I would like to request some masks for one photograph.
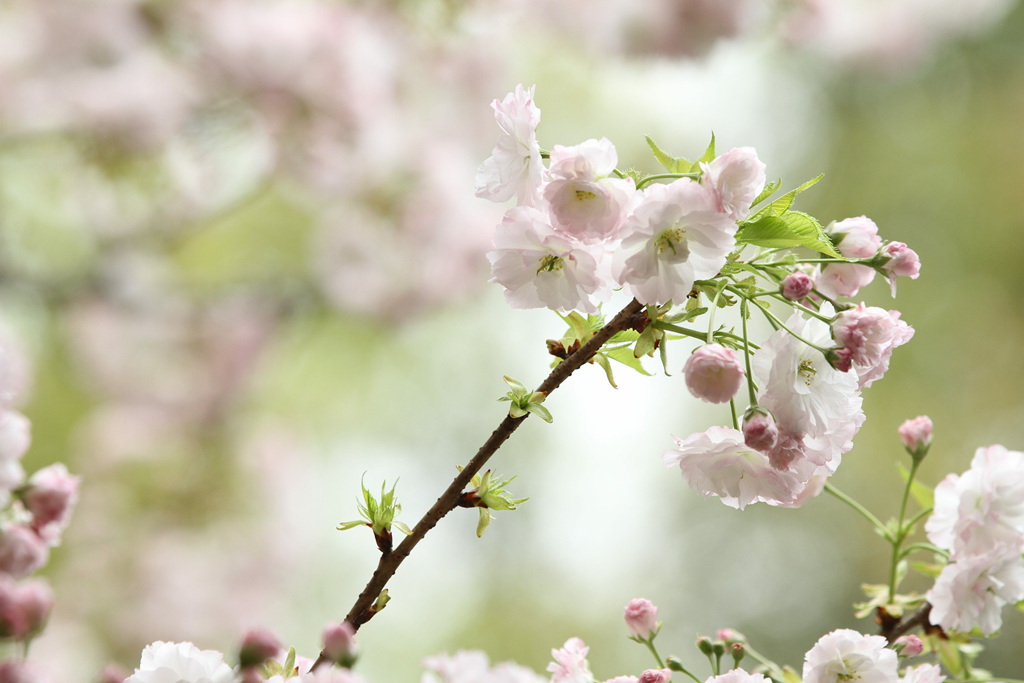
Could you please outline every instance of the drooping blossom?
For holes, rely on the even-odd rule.
[[[493,273],[493,281],[505,286],[505,298],[513,308],[533,308],[544,307],[563,312],[577,310],[596,314],[597,307],[593,299],[602,296],[599,292],[605,286],[598,272],[598,260],[601,256],[600,252],[554,232],[542,212],[531,207],[515,207],[509,211],[495,232],[494,243],[495,249],[487,254]]]
[[[868,284],[873,280],[875,272],[871,267],[852,263],[831,263],[814,272],[814,285],[817,290],[827,297],[834,299],[841,297],[855,297],[860,289]]]
[[[906,420],[898,429],[899,434],[904,445],[908,452],[917,457],[923,456],[931,444],[933,424],[929,416],[919,416],[915,418]]]
[[[787,299],[791,301],[800,301],[809,295],[814,287],[814,282],[809,275],[801,271],[796,271],[786,276],[781,282],[781,287],[782,295]]]
[[[777,443],[779,438],[779,431],[774,419],[765,409],[754,409],[745,417],[742,427],[744,442],[748,447],[767,453],[771,451]]]
[[[233,670],[225,661],[222,653],[212,650],[200,650],[194,644],[187,642],[176,643],[157,641],[145,647],[142,653],[140,665],[124,683],[232,683],[235,678]]]
[[[688,359],[683,368],[686,385],[694,396],[708,403],[725,403],[734,397],[742,384],[745,376],[743,364],[736,351],[718,344],[706,344],[695,351]]]
[[[924,643],[917,635],[911,634],[898,637],[892,647],[903,657],[915,657],[923,653],[924,649]]]
[[[866,259],[875,256],[882,244],[876,224],[865,216],[849,218],[829,224],[825,229],[826,234],[832,239],[841,255],[851,259]],[[859,290],[873,280],[875,271],[872,267],[853,263],[832,263],[821,268],[815,275],[815,285],[822,293],[831,298],[856,296]]]
[[[526,88],[521,83],[501,101],[496,99],[491,103],[501,132],[492,153],[479,168],[476,178],[476,196],[498,202],[505,201],[516,195],[519,206],[535,206],[538,202],[545,173],[536,136],[536,131],[542,114],[533,101],[535,86]]]
[[[616,239],[632,205],[635,188],[633,180],[611,177],[617,162],[617,154],[613,144],[605,138],[598,140],[592,139],[571,147],[555,145],[550,154],[549,181],[544,189],[543,195],[548,204],[552,224],[555,229],[578,240],[592,244]]]
[[[919,276],[921,266],[919,256],[905,244],[900,242],[890,242],[881,248],[881,256],[888,259],[881,266],[883,272],[889,280],[892,296],[896,297],[896,277],[908,277],[916,280]]]
[[[1018,555],[1024,550],[1024,453],[1009,450],[999,444],[977,449],[969,469],[961,475],[950,474],[935,487],[934,510],[924,527],[930,541],[939,547],[949,551],[953,561],[976,555],[987,555],[993,548],[1002,547]]]
[[[968,632],[977,627],[986,637],[1001,628],[1001,607],[1024,599],[1024,559],[1020,556],[1024,547],[1019,544],[1012,547],[997,545],[984,553],[963,557],[945,566],[926,596],[932,608],[928,616],[931,622],[951,631]]]
[[[832,325],[832,334],[839,347],[836,353],[841,360],[856,370],[860,387],[869,387],[876,380],[882,377],[888,368],[891,355],[895,348],[904,344],[914,336],[914,330],[901,320],[899,311],[889,311],[876,307],[868,307],[862,302],[857,308],[843,311]]]
[[[662,304],[669,301],[682,302],[692,289],[695,280],[714,277],[725,263],[727,255],[735,246],[736,223],[717,210],[714,197],[702,186],[685,178],[667,185],[653,184],[644,189],[642,199],[628,219],[624,228],[625,237],[613,257],[612,268],[614,278],[641,302],[647,304]]]
[[[724,504],[741,510],[749,504],[760,501],[775,504],[790,504],[803,486],[799,477],[794,473],[772,467],[767,455],[746,445],[743,434],[737,430],[715,425],[703,432],[694,433],[682,440],[675,438],[677,448],[665,452],[662,457],[667,467],[678,467],[690,487],[707,497],[718,496]]]
[[[47,620],[54,604],[54,594],[48,583],[41,579],[32,579],[18,583],[10,575],[0,574],[0,637],[22,640],[41,631]]]
[[[703,174],[700,183],[711,189],[715,197],[718,209],[737,222],[748,217],[753,202],[764,188],[766,179],[766,166],[758,157],[755,149],[751,147],[733,148],[710,162],[701,164]]]
[[[803,669],[803,683],[843,683],[854,679],[860,683],[898,683],[898,657],[895,651],[888,648],[886,639],[882,636],[864,635],[850,629],[838,629],[820,638],[806,654]]]
[[[21,578],[26,576],[45,565],[49,558],[49,548],[47,543],[42,539],[27,525],[14,522],[9,522],[0,527],[0,571],[16,578]]]
[[[657,614],[658,608],[649,600],[642,598],[635,598],[629,602],[625,608],[625,619],[627,627],[632,637],[644,640],[648,639],[657,631]]]
[[[552,656],[555,661],[548,665],[547,671],[551,673],[551,683],[593,683],[594,679],[593,675],[590,671],[587,656],[589,649],[581,639],[574,637],[566,641],[562,648],[552,650]]]
[[[322,634],[322,644],[324,655],[333,662],[350,668],[357,658],[359,653],[359,647],[355,637],[355,629],[349,621],[328,623],[324,628]]]

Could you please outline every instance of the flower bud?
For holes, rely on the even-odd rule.
[[[694,352],[687,361],[683,369],[687,386],[692,394],[706,402],[715,403],[725,403],[735,396],[741,385],[745,374],[738,354],[733,350],[717,344],[707,344]]]
[[[745,655],[745,648],[742,642],[733,641],[729,646],[730,653],[733,659],[734,664],[734,668],[737,668]]]
[[[262,664],[267,660],[275,656],[281,651],[282,647],[280,642],[273,633],[265,629],[251,629],[244,634],[239,651],[239,666],[243,669],[256,667]]]
[[[924,647],[923,641],[917,636],[912,634],[902,636],[897,638],[892,647],[903,657],[914,657],[922,654]]]
[[[49,683],[52,679],[41,670],[33,663],[22,660],[9,660],[0,663],[0,683]]]
[[[30,579],[19,585],[16,589],[14,607],[19,612],[20,632],[15,634],[15,638],[22,639],[34,636],[41,632],[46,624],[55,601],[53,590],[44,579]]]
[[[709,657],[714,654],[714,648],[711,639],[706,636],[701,636],[696,640],[696,645],[699,651]]]
[[[655,669],[650,669],[644,671],[638,679],[638,683],[667,683],[671,678],[671,671],[667,669],[653,670]]]
[[[353,665],[358,657],[358,645],[355,639],[355,630],[351,623],[346,621],[338,623],[329,623],[323,630],[323,653],[328,659],[342,667],[349,668]]]
[[[781,283],[782,295],[787,299],[791,301],[800,301],[810,294],[814,285],[813,279],[807,274],[801,271],[797,271],[785,277]]]
[[[883,271],[891,276],[909,277],[915,280],[919,275],[921,265],[919,256],[905,244],[900,242],[891,242],[882,247],[881,254],[889,259],[882,266]]]
[[[625,609],[625,620],[632,637],[641,640],[650,640],[658,630],[657,617],[658,608],[646,599],[638,598],[630,601]]]
[[[870,219],[865,216],[858,216],[831,223],[825,230],[841,254],[848,258],[872,258],[882,245],[882,241],[878,234],[877,225]]]
[[[906,449],[915,460],[923,458],[926,454],[931,444],[933,423],[928,416],[919,416],[913,419],[906,420],[898,429],[902,441]]]
[[[743,424],[744,444],[750,448],[763,452],[767,452],[774,448],[778,440],[778,428],[772,415],[762,408],[755,406],[747,412]],[[720,633],[724,631],[732,631],[724,628]],[[721,639],[730,640],[725,638]]]

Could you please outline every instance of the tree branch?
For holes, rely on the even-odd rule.
[[[413,528],[411,534],[389,553],[382,554],[375,571],[346,616],[346,620],[357,629],[375,614],[370,608],[402,563],[421,540],[440,520],[458,505],[459,498],[473,476],[479,472],[489,459],[529,415],[517,418],[506,416],[469,462]],[[614,334],[642,323],[636,318],[645,306],[634,299],[582,346],[556,366],[536,390],[549,395],[576,370],[592,358]],[[328,661],[322,651],[312,670]]]

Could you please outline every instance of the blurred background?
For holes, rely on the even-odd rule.
[[[396,480],[403,521],[413,524],[502,418],[503,373],[536,385],[547,373],[545,341],[565,329],[553,312],[508,310],[483,258],[503,209],[473,197],[473,177],[498,136],[489,103],[521,83],[536,84],[543,148],[606,135],[618,146],[620,167],[654,171],[644,134],[678,155],[699,156],[713,129],[720,149],[752,145],[787,189],[823,171],[826,177],[798,205],[826,222],[866,213],[887,239],[906,242],[922,256],[922,278],[901,283],[895,303],[881,281],[864,293],[870,304],[899,309],[918,333],[865,398],[866,423],[833,482],[885,518],[895,512],[900,492],[898,424],[921,413],[935,419],[935,444],[920,474],[929,485],[966,468],[975,449],[993,443],[1024,450],[1024,267],[1024,8],[1013,0],[452,0],[0,0],[0,314],[5,386],[16,386],[34,435],[26,470],[63,460],[84,482],[75,519],[45,572],[59,595],[54,619],[31,653],[62,681],[86,680],[111,660],[133,669],[144,644],[162,638],[233,652],[244,628],[265,625],[307,655],[315,655],[322,624],[344,617],[378,558],[369,530],[334,531],[355,513],[361,476],[371,489]],[[575,634],[586,640],[599,679],[650,667],[645,650],[626,640],[621,610],[633,596],[654,600],[666,624],[658,645],[702,673],[694,637],[727,626],[741,630],[763,654],[795,666],[818,637],[836,627],[875,628],[851,615],[862,581],[885,583],[888,546],[831,497],[813,500],[800,511],[753,507],[741,513],[697,496],[659,457],[672,440],[729,418],[690,397],[678,373],[689,349],[672,349],[673,377],[618,373],[615,391],[596,367],[586,367],[549,400],[554,425],[530,419],[491,463],[528,502],[514,513],[499,513],[482,540],[475,537],[476,512],[458,510],[429,536],[391,582],[392,603],[359,633],[366,652],[359,669],[370,681],[418,681],[423,656],[470,647],[544,671],[551,650]],[[1024,615],[1006,608],[1004,630],[978,663],[1005,675],[1019,674]]]

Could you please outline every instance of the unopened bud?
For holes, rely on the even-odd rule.
[[[782,293],[785,298],[791,301],[799,301],[807,297],[813,289],[813,281],[811,277],[802,271],[797,271],[787,276],[782,280],[781,285]]]
[[[323,653],[328,659],[345,668],[350,668],[355,662],[358,657],[358,645],[355,639],[355,630],[351,623],[346,621],[338,623],[330,623],[323,630]]]
[[[902,657],[914,657],[922,654],[924,647],[923,641],[917,636],[912,634],[899,637],[892,646]]]
[[[898,429],[902,441],[906,449],[915,460],[919,460],[926,455],[931,443],[933,423],[928,416],[919,416],[918,417],[905,421]]]
[[[276,656],[282,649],[281,644],[273,633],[265,629],[252,629],[245,633],[239,651],[239,665],[243,669],[259,666],[269,659]]]
[[[667,683],[671,678],[671,672],[667,669],[654,670],[654,669],[645,670],[640,676],[637,683]]]
[[[641,598],[637,598],[630,601],[625,609],[625,619],[627,627],[633,637],[642,640],[647,640],[657,633],[657,614],[658,608],[648,600]]]
[[[705,636],[700,636],[696,642],[696,646],[701,652],[707,656],[712,656],[714,653],[714,648],[711,639]]]
[[[734,663],[734,668],[738,667],[745,655],[745,646],[740,642],[732,642],[729,647]]]

